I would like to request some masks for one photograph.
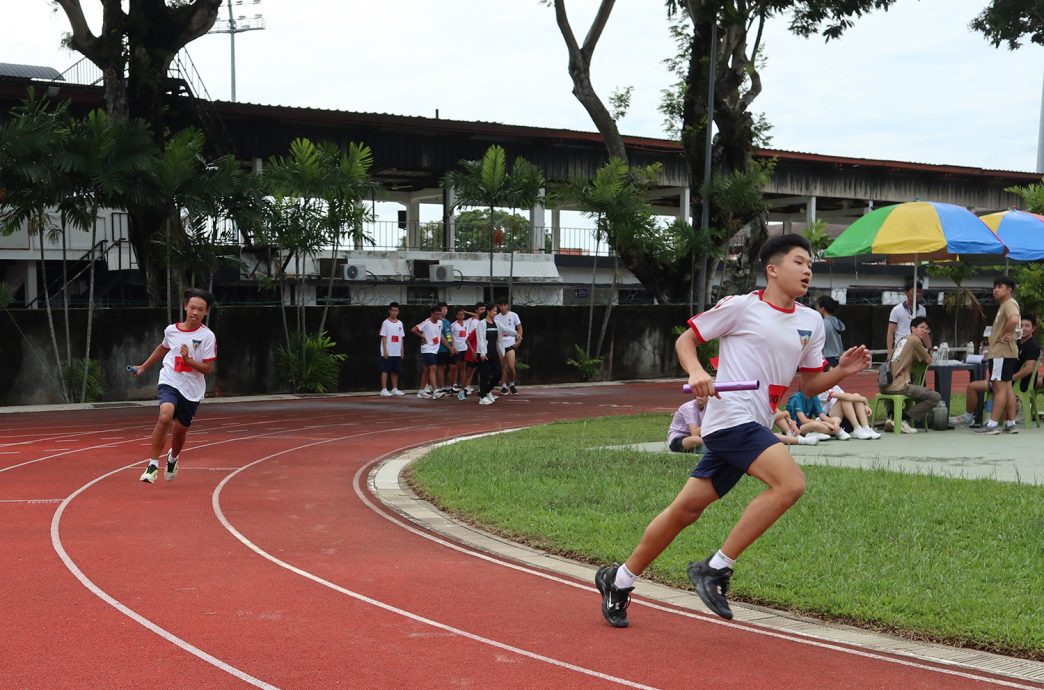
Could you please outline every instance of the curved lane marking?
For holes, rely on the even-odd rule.
[[[1040,686],[1023,684],[998,678],[931,665],[839,645],[813,638],[802,633],[784,633],[766,629],[751,623],[739,624],[697,613],[681,610],[640,599],[631,599],[633,603],[657,610],[713,624],[820,648],[945,674],[1025,690],[1040,690]],[[448,548],[497,565],[536,576],[551,581],[587,591],[598,592],[593,587],[496,557],[450,541],[418,528],[411,522],[383,510],[371,502],[361,488],[360,479],[368,468],[379,465],[406,451],[418,446],[410,446],[389,453],[368,463],[359,469],[353,479],[353,487],[360,500],[379,515],[410,532]],[[504,432],[487,432],[450,439],[429,445],[436,447]],[[505,433],[519,429],[506,429]],[[940,659],[939,664],[948,662]],[[396,510],[389,506],[389,510]]]
[[[220,505],[221,492],[227,483],[240,473],[260,463],[282,455],[318,445],[386,432],[381,430],[310,443],[268,455],[245,465],[223,478],[212,494],[212,507],[219,521],[234,537],[259,556],[295,574],[335,591],[388,612],[485,645],[561,668],[624,686],[646,690],[656,690],[651,687],[539,654],[466,631],[388,604],[336,584],[284,561],[263,550],[237,530],[225,516]],[[427,428],[442,428],[434,426]],[[415,429],[426,427],[411,427]]]

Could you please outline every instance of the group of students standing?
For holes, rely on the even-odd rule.
[[[448,320],[449,308],[444,301],[431,306],[428,318],[411,328],[410,332],[421,339],[420,351],[423,367],[417,398],[438,399],[452,395],[463,401],[473,392],[472,381],[477,370],[479,378],[477,390],[480,404],[488,405],[498,400],[493,392],[499,383],[501,395],[516,394],[516,352],[523,339],[522,322],[505,299],[495,304],[477,302],[472,312],[461,306],[454,311],[455,320]],[[381,382],[380,397],[404,396],[398,385],[404,354],[405,327],[398,318],[399,303],[392,302],[380,330]]]

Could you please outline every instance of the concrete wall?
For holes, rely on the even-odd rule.
[[[274,364],[274,349],[282,343],[282,322],[279,307],[231,307],[215,309],[210,323],[218,338],[219,358],[216,374],[209,378],[209,395],[230,396],[289,392]],[[673,327],[685,323],[690,314],[684,305],[615,307],[602,352],[610,358],[609,378],[620,380],[683,375],[675,358]],[[124,371],[127,364],[142,362],[159,343],[166,322],[162,309],[113,309],[96,311],[92,352],[102,361],[107,392],[103,400],[152,399],[159,368],[136,380]],[[45,311],[10,311],[0,316],[0,405],[60,403]],[[518,377],[521,383],[554,383],[578,381],[577,372],[565,362],[574,352],[574,345],[586,343],[588,318],[587,306],[542,307],[518,307],[526,336],[518,358],[530,366]],[[337,350],[348,355],[337,386],[340,391],[376,390],[378,379],[378,328],[386,313],[385,307],[352,306],[331,308],[326,328],[338,345]],[[884,349],[889,306],[842,306],[837,314],[846,324],[845,346],[864,343],[873,349]],[[985,323],[966,314],[958,322],[958,336],[953,337],[953,321],[940,306],[928,307],[936,344],[945,340],[955,347],[979,338]],[[407,389],[417,386],[420,369],[417,338],[408,334],[406,367],[400,386]],[[81,310],[72,311],[73,355],[80,356],[86,313]],[[427,317],[426,306],[406,305],[400,314],[407,330]],[[308,323],[315,325],[321,316],[321,308],[307,308]],[[596,307],[593,332],[597,339],[603,312]],[[286,313],[293,323],[295,312]],[[60,318],[56,326],[61,337]]]

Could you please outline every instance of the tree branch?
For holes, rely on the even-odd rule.
[[[91,31],[84,16],[79,0],[54,0],[63,9],[70,23],[71,31],[69,45],[97,64],[98,46],[98,39]]]
[[[595,18],[585,39],[582,50],[587,60],[590,61],[597,43],[612,12],[616,0],[602,0]]]

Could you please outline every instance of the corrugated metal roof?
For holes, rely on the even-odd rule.
[[[0,76],[4,76],[33,79],[52,80],[61,78],[61,74],[54,68],[43,66],[28,65],[8,63],[0,63]]]

